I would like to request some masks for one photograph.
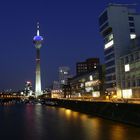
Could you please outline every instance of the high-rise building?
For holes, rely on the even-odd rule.
[[[76,63],[76,74],[79,75],[84,73],[91,72],[96,69],[99,65],[100,63],[99,58],[88,58],[90,59],[85,60],[87,61],[81,62]]]
[[[41,79],[40,64],[40,49],[42,46],[43,37],[41,35],[40,37],[39,28],[39,23],[37,23],[37,34],[35,37],[34,35],[33,42],[35,44],[36,52],[36,73],[35,88],[35,93],[36,97],[42,94],[41,87]]]
[[[68,78],[72,77],[70,75],[70,68],[65,66],[61,67],[59,67],[59,79],[60,85],[67,85],[67,82]]]
[[[140,14],[137,13],[135,9],[130,8],[131,5],[112,4],[108,4],[110,5],[100,14],[99,18],[99,22],[100,32],[103,38],[104,42],[104,53],[105,57],[106,73],[105,83],[107,91],[108,91],[111,93],[117,94],[118,97],[121,97],[121,90],[120,85],[121,87],[120,76],[120,56],[122,56],[128,49],[128,47],[130,43],[130,41],[140,35],[140,27],[139,29],[140,21]]]

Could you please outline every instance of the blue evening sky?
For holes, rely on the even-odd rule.
[[[135,3],[139,4],[136,7],[139,12],[140,2],[139,0],[73,0],[10,0],[2,0],[0,6],[0,65],[0,90],[7,89],[23,89],[25,81],[30,80],[34,86],[35,74],[35,48],[32,41],[34,35],[36,35],[36,22],[39,21],[40,22],[41,34],[44,38],[43,45],[41,49],[41,62],[42,82],[43,88],[47,86],[51,85],[52,81],[58,79],[58,66],[69,66],[73,75],[75,74],[75,64],[79,61],[83,61],[88,58],[93,57],[99,57],[102,63],[104,63],[103,50],[103,43],[102,38],[99,33],[98,24],[98,17],[99,15],[109,3]]]

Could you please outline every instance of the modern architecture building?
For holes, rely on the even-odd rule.
[[[131,8],[130,9],[131,5],[113,4],[109,4],[109,6],[100,14],[99,19],[99,24],[100,32],[103,38],[104,44],[105,66],[106,64],[106,76],[105,80],[106,90],[111,93],[113,94],[117,94],[118,97],[121,97],[121,80],[120,73],[121,75],[120,66],[120,56],[121,56],[126,53],[129,49],[130,43],[130,41],[140,35],[140,27],[139,29],[140,21],[140,14],[137,13],[135,9]]]
[[[85,60],[87,61],[81,62],[76,63],[76,75],[79,75],[85,73],[90,72],[96,69],[100,63],[99,58],[88,58],[90,59]]]
[[[70,72],[70,68],[65,66],[61,67],[59,67],[59,80],[60,86],[65,85],[67,85],[67,81],[69,77],[70,78],[71,77]]]
[[[140,37],[139,37],[135,39],[134,39],[131,41],[130,50],[124,54],[124,55],[120,57],[120,68],[121,84],[122,94],[122,98],[140,98]]]
[[[41,78],[40,63],[40,49],[42,46],[43,37],[41,36],[40,35],[39,27],[39,23],[37,23],[37,34],[38,35],[34,36],[33,41],[34,44],[36,49],[36,75],[35,79],[36,77],[35,84],[35,93],[36,97],[42,94],[41,87]]]
[[[84,73],[80,75],[76,75],[76,76],[70,79],[71,95],[71,96],[82,97],[80,96],[88,98],[89,97],[100,97],[100,94],[101,96],[103,90],[102,79],[102,71],[101,67],[99,68],[98,66],[98,69],[96,69],[91,72]]]

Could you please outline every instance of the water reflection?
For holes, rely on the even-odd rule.
[[[95,116],[91,116],[74,111],[70,110],[70,109],[50,107],[37,105],[24,105],[16,106],[18,105],[12,106],[0,106],[0,121],[1,119],[0,128],[0,139],[9,140],[9,139],[22,140],[58,140],[73,140],[71,139],[78,140],[139,140],[140,138],[140,130],[139,128],[114,122],[96,117]]]

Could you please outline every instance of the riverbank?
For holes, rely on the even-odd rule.
[[[136,104],[120,103],[105,102],[87,101],[68,100],[60,99],[45,99],[46,104],[49,103],[48,105],[52,105],[50,104],[51,102],[53,106],[55,106],[67,108],[81,112],[85,113],[102,117],[108,119],[125,123],[133,125],[140,126],[140,104]]]

